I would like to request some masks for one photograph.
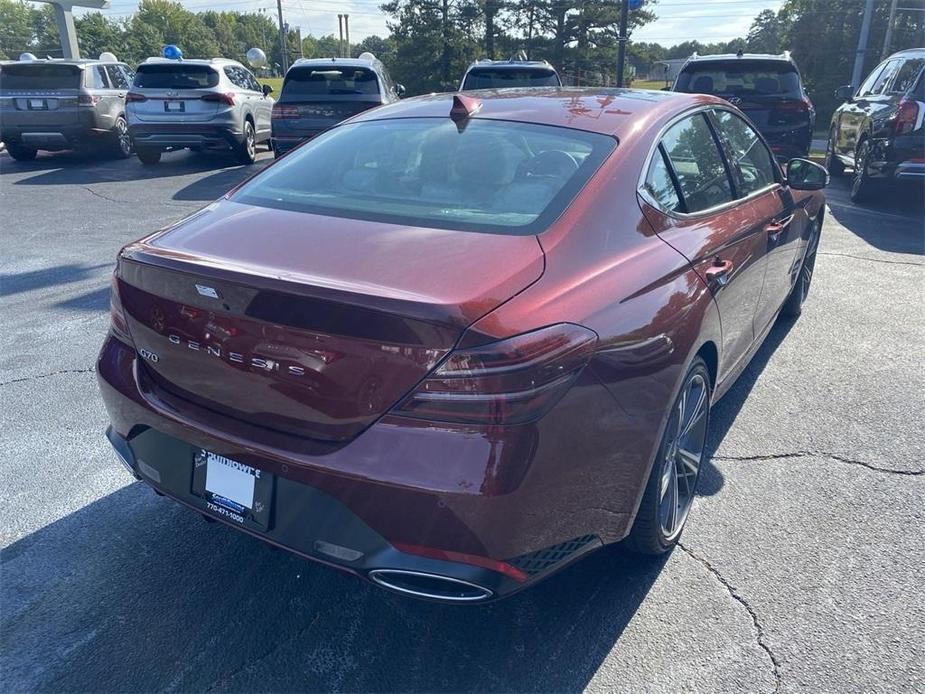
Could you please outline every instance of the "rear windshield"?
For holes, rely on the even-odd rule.
[[[241,203],[343,217],[417,226],[517,235],[540,233],[558,216],[613,149],[616,140],[604,135],[542,125],[473,119],[461,130],[450,118],[411,118],[362,122],[338,127],[307,143],[241,188],[231,199]]]
[[[134,86],[140,88],[183,89],[195,89],[210,88],[216,86],[219,81],[219,74],[209,66],[178,63],[168,64],[143,64],[138,67],[134,81]]]
[[[376,73],[366,68],[325,66],[323,67],[297,67],[290,70],[286,76],[281,95],[282,100],[307,98],[312,99],[334,96],[352,98],[363,100],[377,99],[380,93]]]
[[[731,61],[701,62],[686,67],[678,77],[675,90],[680,92],[713,94],[721,96],[776,96],[802,98],[799,75],[791,64],[783,61],[748,61],[735,62]]]
[[[80,88],[80,68],[73,65],[39,64],[7,64],[0,67],[0,89],[17,90],[45,90],[76,89]]]
[[[509,68],[474,68],[467,73],[463,86],[463,90],[501,88],[551,86],[561,86],[556,72],[550,69],[532,68],[515,69]]]

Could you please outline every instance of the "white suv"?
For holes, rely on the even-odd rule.
[[[196,150],[233,150],[242,164],[254,163],[257,143],[268,141],[271,134],[272,88],[260,85],[251,72],[240,63],[228,59],[193,60],[172,60],[164,58],[149,58],[137,68],[132,87],[126,97],[126,112],[129,128],[137,155],[143,164],[157,164],[163,151],[184,148]]]

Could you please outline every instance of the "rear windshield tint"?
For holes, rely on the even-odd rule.
[[[7,64],[0,67],[0,89],[17,90],[40,90],[79,89],[81,69],[73,65],[39,64]]]
[[[461,131],[450,118],[413,118],[362,122],[338,127],[306,144],[243,186],[231,199],[243,203],[334,216],[418,226],[516,235],[540,233],[559,215],[613,149],[616,140],[604,135],[542,125],[473,119]]]
[[[674,90],[680,92],[713,94],[721,96],[779,96],[797,98],[802,98],[799,75],[791,64],[781,61],[748,61],[739,62],[727,61],[706,62],[690,65],[681,72]]]
[[[325,66],[323,67],[297,67],[290,70],[286,76],[281,95],[282,100],[303,99],[316,99],[330,97],[341,99],[376,100],[380,93],[376,73],[366,68]]]
[[[143,64],[138,67],[134,81],[134,86],[140,88],[185,89],[195,89],[210,88],[216,86],[219,81],[219,74],[209,66],[178,63],[170,64]]]
[[[516,69],[506,68],[502,69],[482,68],[474,68],[467,73],[463,86],[464,90],[521,87],[559,86],[560,82],[555,72],[548,69]]]

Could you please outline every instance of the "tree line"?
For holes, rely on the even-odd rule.
[[[603,86],[615,84],[619,3],[615,0],[387,0],[382,6],[390,34],[386,37],[371,36],[347,49],[352,56],[371,50],[386,64],[395,80],[405,85],[409,94],[455,89],[466,67],[474,60],[519,55],[551,61],[568,84]],[[865,0],[787,0],[777,13],[767,9],[756,16],[746,36],[723,42],[707,43],[691,40],[669,47],[649,42],[629,42],[626,75],[657,76],[658,60],[736,51],[778,53],[790,49],[823,122],[834,107],[833,88],[849,81]],[[272,67],[283,62],[275,15],[265,12],[191,11],[170,0],[142,0],[137,11],[128,18],[109,18],[95,11],[75,19],[82,54],[94,57],[106,49],[132,65],[160,52],[164,44],[177,43],[188,57],[223,56],[243,61],[247,49],[256,46],[266,50]],[[21,0],[0,0],[0,57],[14,57],[27,50],[40,56],[61,54],[50,6],[35,8]],[[298,57],[329,57],[339,54],[341,47],[335,36],[301,37],[290,29],[286,40],[289,63]],[[899,12],[893,35],[893,50],[923,44],[925,12]],[[864,72],[879,62],[890,0],[876,0]],[[643,7],[630,13],[630,32],[656,20],[660,7],[655,0],[648,0]],[[904,4],[921,4],[922,0],[904,0]]]

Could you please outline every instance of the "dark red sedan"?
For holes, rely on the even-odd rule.
[[[793,160],[782,173],[763,139],[735,108],[715,97],[645,91],[551,89],[421,97],[367,112],[299,148],[210,206],[121,250],[113,280],[111,328],[98,361],[99,384],[112,423],[107,436],[132,475],[211,519],[216,519],[307,558],[364,576],[394,591],[445,601],[485,601],[526,587],[601,546],[624,540],[641,553],[663,553],[677,542],[696,491],[712,405],[731,386],[780,314],[797,315],[809,288],[824,210],[825,169],[805,160]]]

